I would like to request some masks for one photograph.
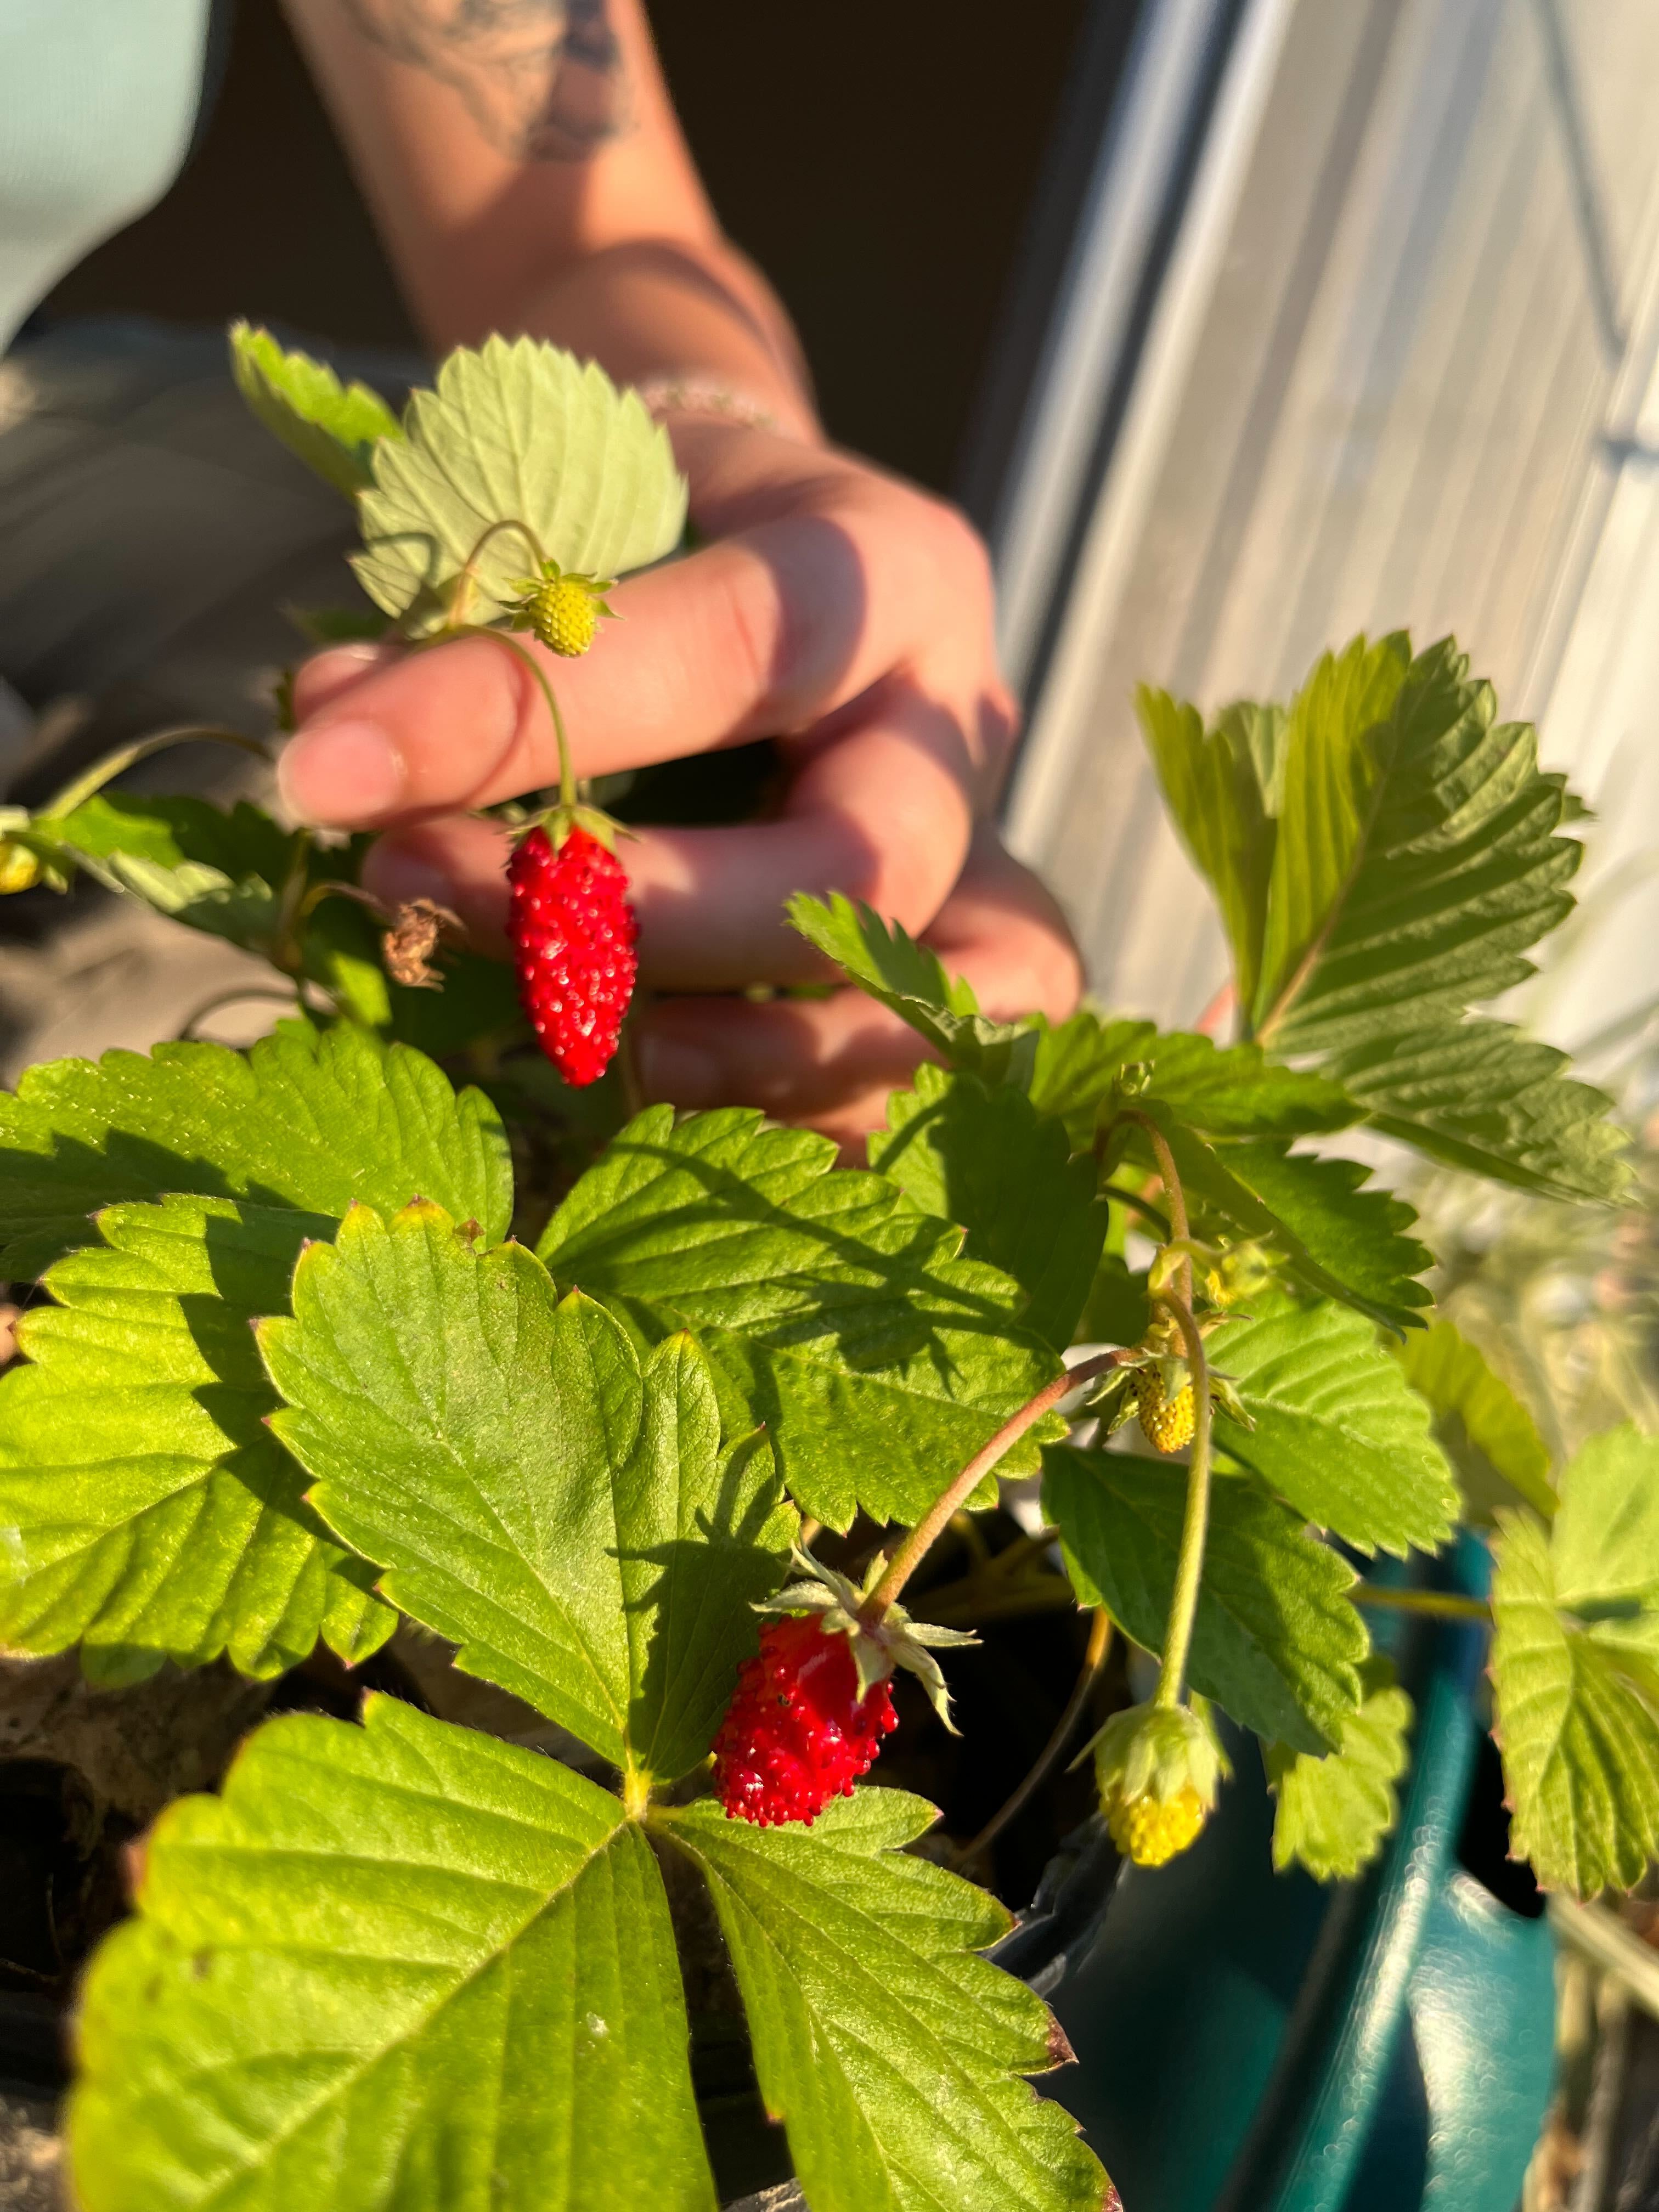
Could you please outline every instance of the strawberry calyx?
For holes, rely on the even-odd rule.
[[[976,1644],[980,1639],[973,1633],[914,1620],[901,1605],[891,1604],[873,1618],[868,1603],[888,1565],[885,1553],[877,1553],[861,1585],[817,1561],[810,1553],[797,1546],[791,1555],[804,1576],[754,1608],[763,1614],[816,1615],[824,1632],[846,1636],[851,1647],[861,1698],[901,1668],[916,1677],[922,1684],[936,1712],[951,1733],[958,1733],[951,1717],[949,1692],[933,1650]]]
[[[577,829],[615,855],[618,838],[634,839],[636,832],[586,800],[568,801],[562,798],[548,807],[515,816],[510,822],[510,835],[515,847],[538,829],[542,830],[552,851],[556,854]]]

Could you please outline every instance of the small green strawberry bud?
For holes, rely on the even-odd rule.
[[[1115,1844],[1135,1865],[1155,1868],[1191,1846],[1215,1804],[1223,1769],[1221,1750],[1206,1720],[1190,1708],[1144,1705],[1114,1716],[1096,1740],[1093,1748],[1103,1813]]]

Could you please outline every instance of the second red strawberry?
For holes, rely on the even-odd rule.
[[[573,824],[556,848],[544,827],[538,824],[516,845],[507,867],[511,896],[509,930],[521,1001],[544,1052],[568,1084],[583,1087],[602,1076],[615,1054],[636,979],[638,919],[627,896],[627,876],[613,853],[579,824]]]

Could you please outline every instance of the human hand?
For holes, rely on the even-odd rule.
[[[583,659],[541,656],[559,696],[579,775],[598,775],[769,736],[781,739],[790,781],[774,818],[729,829],[647,829],[621,848],[641,921],[641,985],[653,993],[706,994],[822,979],[832,971],[782,920],[792,891],[843,890],[924,939],[974,984],[988,1014],[1070,1012],[1079,988],[1076,954],[1053,901],[1003,849],[989,821],[1014,735],[1015,712],[994,664],[989,574],[979,541],[955,512],[865,465],[824,448],[751,428],[688,420],[677,431],[705,550],[621,584],[611,598],[619,617]],[[428,896],[458,910],[480,948],[505,950],[507,833],[465,812],[556,781],[556,746],[539,690],[517,654],[477,636],[410,655],[354,646],[319,655],[295,683],[301,727],[282,759],[282,787],[294,813],[312,823],[385,831],[365,867],[365,883],[390,902]],[[823,999],[752,1000],[733,996],[642,998],[635,1031],[646,1093],[690,1107],[747,1102],[853,1142],[881,1118],[882,1100],[921,1055],[915,1034],[860,994],[843,988]]]

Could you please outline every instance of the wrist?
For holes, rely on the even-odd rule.
[[[599,363],[616,381],[641,388],[659,420],[712,420],[746,427],[763,427],[815,441],[822,437],[792,328],[764,282],[741,257],[723,246],[668,240],[633,241],[589,255],[533,295],[504,326],[544,337]]]

